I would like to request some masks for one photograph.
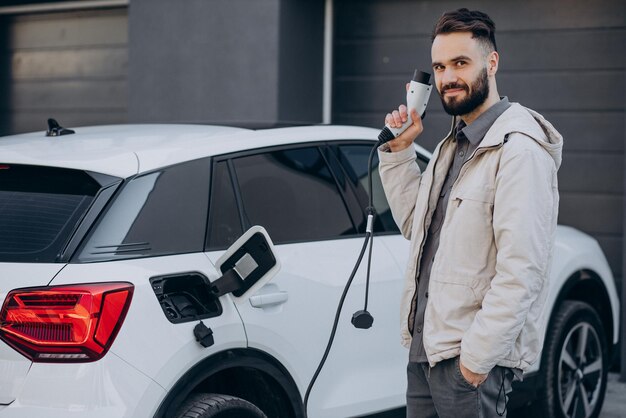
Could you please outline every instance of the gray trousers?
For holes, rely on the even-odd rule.
[[[514,374],[511,369],[496,366],[489,374],[486,381],[476,387],[467,382],[461,373],[459,366],[459,356],[436,364],[434,368],[429,368],[428,363],[421,363],[409,362],[407,369],[407,418],[493,418],[506,417],[506,408],[507,396],[511,391]]]

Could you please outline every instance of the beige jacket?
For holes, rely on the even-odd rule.
[[[452,188],[445,218],[440,234],[440,243],[431,271],[424,327],[424,345],[430,365],[460,355],[462,363],[475,373],[488,373],[495,365],[526,369],[537,360],[543,343],[544,331],[540,326],[548,290],[548,279],[558,211],[557,171],[561,162],[562,136],[538,113],[513,103],[494,123],[478,147],[461,169],[459,176]],[[416,276],[424,240],[448,169],[453,159],[455,147],[450,133],[436,148],[432,159],[423,174],[418,170],[414,148],[392,153],[379,151],[381,180],[395,220],[405,237],[411,240],[410,253],[401,305],[401,333],[403,345],[409,347],[411,339],[409,325],[413,322],[411,306],[416,296]]]

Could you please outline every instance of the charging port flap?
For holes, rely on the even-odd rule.
[[[244,302],[273,277],[280,269],[280,262],[275,256],[274,246],[266,230],[260,226],[253,226],[240,237],[216,262],[216,268],[224,275],[212,283],[214,287],[214,293],[223,294],[232,292],[233,299],[239,304]]]

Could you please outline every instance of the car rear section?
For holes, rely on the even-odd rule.
[[[122,180],[117,177],[75,169],[8,163],[0,163],[0,298],[3,302],[0,312],[0,417],[77,416],[88,411],[90,416],[111,416],[112,408],[118,416],[124,408],[137,403],[133,396],[142,396],[154,382],[113,354],[107,354],[125,318],[134,293],[134,283],[108,280],[99,283],[89,282],[89,278],[59,286],[53,281],[67,265],[70,255]],[[107,388],[105,393],[98,388]]]
[[[217,353],[246,347],[246,338],[241,319],[228,296],[218,298],[210,293],[210,283],[220,276],[204,252],[209,196],[211,158],[201,158],[122,177],[114,175],[119,168],[103,170],[109,174],[91,172],[81,168],[53,167],[31,164],[0,163],[0,352],[0,417],[152,417],[174,385],[190,368]],[[216,336],[198,343],[195,331],[200,322]]]

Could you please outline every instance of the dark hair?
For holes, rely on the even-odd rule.
[[[472,32],[472,38],[475,38],[483,44],[487,50],[492,50],[497,51],[495,36],[495,24],[487,14],[479,11],[471,11],[466,8],[462,8],[454,11],[444,13],[440,18],[434,27],[431,40],[434,40],[437,35],[458,32]]]

